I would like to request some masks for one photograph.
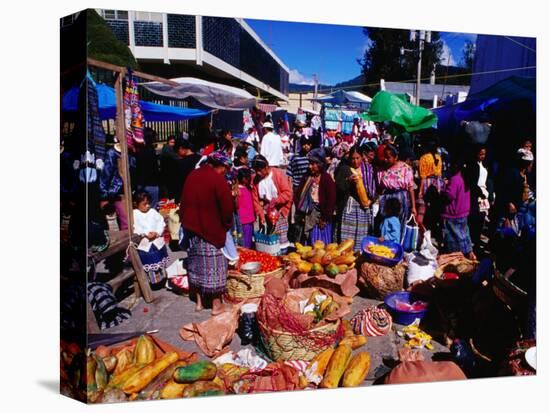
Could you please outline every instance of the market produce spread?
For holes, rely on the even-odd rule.
[[[293,264],[300,273],[307,273],[311,275],[317,275],[325,273],[330,277],[334,277],[340,273],[343,274],[353,267],[357,258],[353,252],[354,240],[346,240],[339,244],[335,243],[326,244],[322,241],[318,240],[311,246],[305,246],[296,242],[296,251],[284,256],[283,259]]]
[[[244,248],[239,248],[239,255],[238,270],[243,265],[247,263],[253,262],[257,262],[261,264],[259,273],[264,273],[273,271],[277,269],[281,266],[280,260],[275,256],[262,252]]]

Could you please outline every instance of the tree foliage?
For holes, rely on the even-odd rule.
[[[137,68],[138,64],[128,46],[116,38],[116,37],[110,28],[96,11],[91,9],[86,10],[87,22],[87,38],[88,56],[95,59],[120,66],[133,68]]]
[[[475,44],[470,40],[466,40],[466,41],[462,50],[463,55],[462,58],[462,62],[463,66],[471,72],[473,69],[474,58],[475,52]]]
[[[367,84],[375,84],[382,78],[388,81],[413,81],[417,77],[418,45],[418,39],[414,42],[410,41],[409,30],[399,29],[378,28],[364,27],[363,32],[368,37],[370,45],[366,50],[363,58],[358,61]],[[422,55],[422,63],[421,78],[429,78],[435,64],[440,64],[443,43],[438,32],[432,32],[431,43],[425,43]],[[411,50],[402,56],[400,52],[402,47]],[[371,92],[378,87],[366,87],[366,92]]]

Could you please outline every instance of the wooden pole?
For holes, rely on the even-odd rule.
[[[108,63],[97,60],[92,58],[88,58],[87,61],[89,65],[111,71],[123,74],[123,77],[126,72],[126,68]],[[178,83],[168,79],[134,70],[133,69],[133,74],[138,77],[146,80],[155,81],[167,84],[173,86],[179,86]]]
[[[137,282],[139,289],[134,285],[136,296],[139,296],[140,289],[144,299],[147,303],[152,302],[154,298],[149,283],[138,254],[131,240],[133,231],[133,218],[132,197],[129,167],[128,147],[126,137],[126,130],[124,113],[122,81],[126,73],[126,68],[120,68],[115,81],[116,102],[117,106],[116,117],[116,135],[121,147],[121,168],[120,170],[124,186],[124,196],[128,223],[129,255],[136,274]]]

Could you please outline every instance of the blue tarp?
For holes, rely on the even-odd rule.
[[[472,77],[470,88],[470,94],[478,93],[499,82],[511,76],[532,77],[536,76],[536,56],[536,38],[526,37],[490,35],[478,35],[476,42],[476,49],[473,68],[473,73],[481,73]]]
[[[140,103],[144,115],[145,121],[174,121],[187,120],[204,116],[209,115],[211,111],[197,109],[176,107],[172,106],[153,103],[141,100]],[[96,84],[99,102],[99,112],[101,120],[110,119],[116,118],[116,94],[114,89],[103,84]],[[76,112],[78,107],[79,87],[74,87],[65,93],[62,99],[62,110],[69,112]]]
[[[445,135],[451,133],[458,128],[461,121],[483,120],[483,118],[491,119],[494,113],[514,106],[519,102],[523,102],[523,104],[531,105],[534,111],[536,99],[536,78],[532,77],[509,76],[508,78],[496,83],[482,91],[469,95],[466,101],[456,104],[438,108],[431,110],[437,115],[438,121],[438,128],[441,134]]]

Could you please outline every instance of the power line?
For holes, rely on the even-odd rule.
[[[503,36],[507,39],[529,50],[535,53],[536,53],[536,50],[530,47],[529,47],[522,43],[510,37],[506,36]]]
[[[537,67],[535,66],[527,66],[523,67],[504,69],[480,72],[475,72],[463,74],[449,75],[436,77],[436,79],[447,79],[465,77],[470,76],[490,74],[521,70],[534,69]],[[379,82],[374,83],[362,84],[338,88],[337,90],[352,89],[359,87],[378,86]],[[415,82],[417,79],[408,79],[404,80],[391,81],[391,82],[404,83]],[[330,89],[319,89],[318,92],[325,92]],[[425,77],[420,80],[429,80],[431,77]]]

